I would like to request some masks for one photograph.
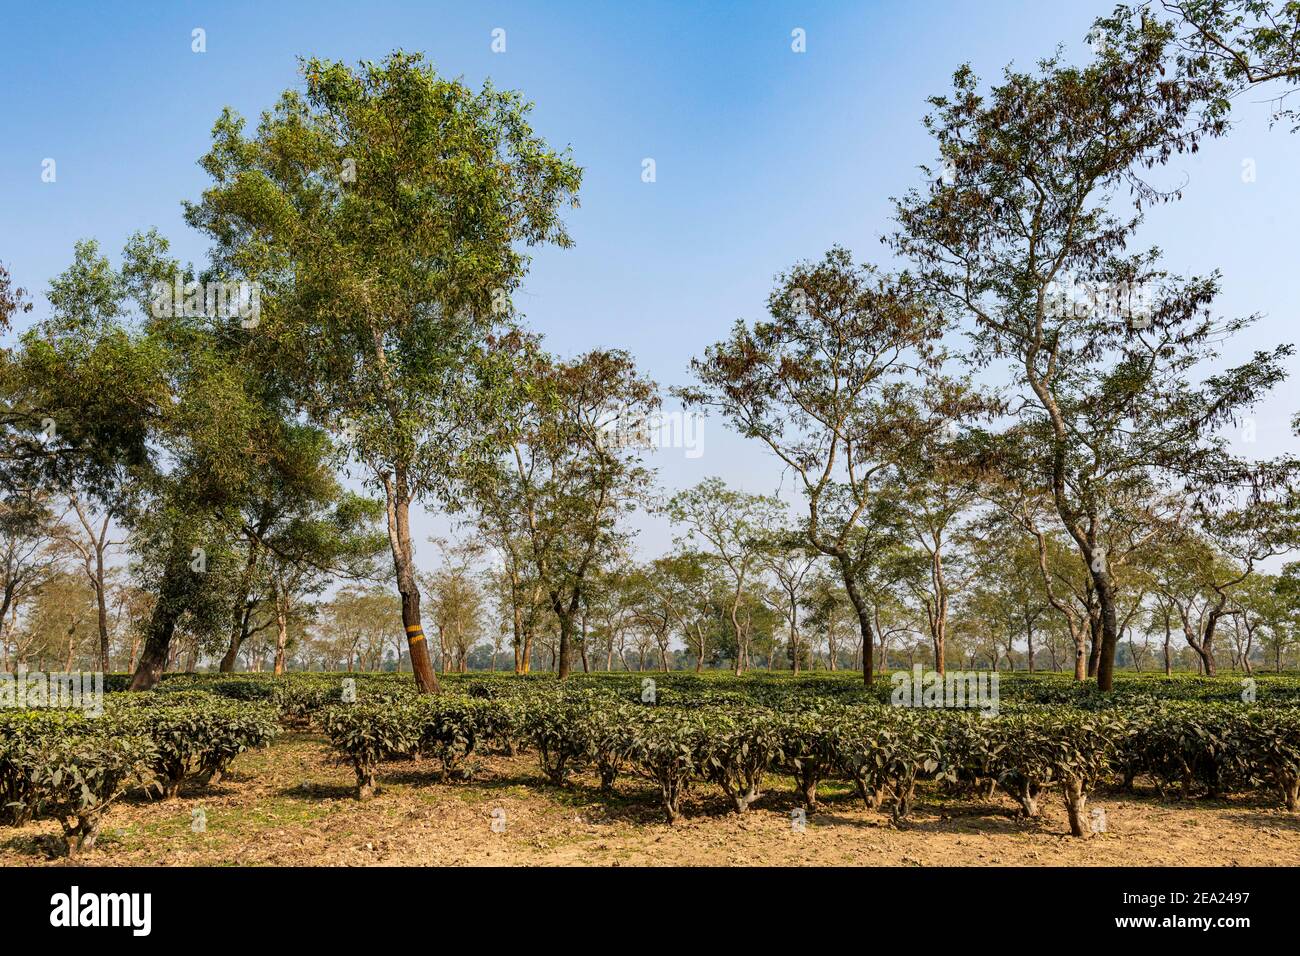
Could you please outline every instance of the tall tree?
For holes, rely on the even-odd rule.
[[[666,512],[673,523],[687,529],[678,543],[684,547],[694,546],[701,550],[727,579],[730,593],[728,612],[730,624],[737,644],[734,662],[735,674],[740,675],[748,664],[750,649],[750,635],[742,611],[747,590],[762,567],[768,532],[784,519],[785,508],[776,498],[746,493],[729,488],[719,478],[711,478],[673,496],[667,501]]]
[[[656,590],[677,627],[685,645],[695,660],[695,672],[701,673],[709,657],[712,616],[709,600],[718,587],[719,579],[716,566],[706,554],[691,549],[679,548],[653,562],[649,583]]]
[[[1100,611],[1099,687],[1110,690],[1119,633],[1115,581],[1102,538],[1104,518],[1116,497],[1134,497],[1152,480],[1212,488],[1245,469],[1230,457],[1217,427],[1232,422],[1283,377],[1289,345],[1256,354],[1251,362],[1192,386],[1188,380],[1196,367],[1217,356],[1219,343],[1254,320],[1211,318],[1219,277],[1179,280],[1160,269],[1156,251],[1127,255],[1125,249],[1150,201],[1166,198],[1138,175],[1224,126],[1215,83],[1191,75],[1166,75],[1168,31],[1153,25],[1123,49],[1109,48],[1084,68],[1046,59],[1035,74],[1009,71],[985,96],[968,67],[956,71],[953,95],[934,97],[926,123],[937,142],[946,173],[897,203],[896,248],[913,259],[919,283],[953,310],[972,318],[970,359],[978,365],[1007,362],[1020,399],[1014,423],[992,455],[1013,480],[1043,489],[1090,575]],[[1128,188],[1139,210],[1125,219],[1114,212],[1116,192]]]
[[[68,517],[59,528],[60,537],[75,554],[95,597],[99,650],[99,667],[106,672],[110,670],[110,644],[108,602],[107,560],[110,550],[123,542],[110,540],[112,514],[94,514],[75,493],[68,500],[76,521]]]
[[[793,672],[798,673],[803,663],[809,659],[806,648],[801,641],[800,622],[814,570],[824,556],[809,547],[799,527],[784,529],[777,526],[769,529],[760,551],[760,562],[774,582],[773,594],[779,597],[779,609],[787,628],[787,653]]]
[[[887,278],[869,266],[856,266],[847,250],[833,247],[821,261],[800,264],[779,278],[768,303],[771,320],[736,324],[730,338],[708,348],[704,357],[691,361],[698,384],[679,391],[686,405],[716,410],[743,435],[763,442],[794,475],[807,504],[804,532],[811,547],[834,560],[856,612],[862,637],[864,683],[872,683],[872,611],[859,583],[887,546],[878,531],[892,527],[884,512],[894,508],[879,492],[903,447],[918,440],[935,422],[918,422],[910,397],[918,387],[917,380],[937,369],[940,359],[935,343],[944,330],[941,317],[905,282]]]
[[[215,259],[228,273],[264,283],[269,300],[260,332],[264,370],[285,380],[313,421],[336,430],[386,500],[390,546],[416,683],[425,693],[439,689],[422,627],[410,518],[411,506],[430,498],[452,501],[458,467],[479,455],[483,437],[497,433],[479,419],[494,412],[510,378],[509,366],[491,365],[486,340],[510,311],[509,297],[528,267],[521,247],[541,243],[570,244],[557,210],[574,199],[581,173],[565,153],[556,153],[531,131],[523,97],[487,86],[475,93],[459,81],[442,78],[417,54],[397,51],[378,63],[366,61],[354,70],[339,62],[304,60],[305,92],[286,91],[249,139],[242,119],[227,109],[215,124],[213,149],[201,161],[214,182],[186,217],[216,241]]]
[[[472,487],[482,510],[509,515],[509,522],[527,544],[528,560],[558,625],[557,668],[561,679],[568,677],[574,629],[580,619],[584,590],[605,557],[620,550],[625,535],[618,518],[645,498],[652,475],[640,462],[645,448],[623,439],[628,421],[645,421],[659,405],[656,385],[639,374],[629,354],[618,350],[597,350],[567,361],[557,360],[536,349],[517,353],[519,378],[527,395],[501,427],[501,441],[507,450],[490,469],[483,469]]]
[[[185,619],[192,633],[207,633],[229,592],[225,558],[229,547],[222,515],[242,494],[259,461],[254,436],[265,416],[251,373],[224,341],[233,316],[185,310],[162,317],[154,308],[156,282],[193,283],[193,273],[167,256],[167,243],[153,232],[133,235],[125,247],[121,270],[114,269],[93,242],[78,243],[71,267],[50,284],[51,317],[24,333],[12,367],[23,407],[53,423],[47,434],[60,466],[45,475],[52,490],[83,493],[122,518],[130,532],[138,566],[157,589],[133,683],[138,690],[154,685],[172,655],[171,639]]]

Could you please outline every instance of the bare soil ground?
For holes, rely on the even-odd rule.
[[[545,783],[532,756],[482,758],[472,783],[437,783],[432,766],[419,760],[385,765],[379,795],[364,804],[352,799],[353,772],[334,763],[325,741],[313,734],[295,733],[280,738],[270,749],[241,756],[226,779],[208,792],[185,792],[170,801],[137,799],[120,802],[111,810],[98,846],[79,860],[87,865],[729,865],[960,865],[983,866],[1066,865],[1300,865],[1300,818],[1257,798],[1163,803],[1152,793],[1100,793],[1089,803],[1106,811],[1107,832],[1087,841],[1068,837],[1064,805],[1055,794],[1045,800],[1042,821],[1017,820],[1012,801],[998,795],[989,801],[946,799],[934,791],[922,791],[913,819],[896,827],[885,814],[867,811],[849,788],[833,783],[823,786],[822,804],[802,832],[792,826],[791,811],[798,807],[790,780],[771,779],[765,796],[743,816],[730,813],[720,794],[704,786],[685,803],[686,818],[671,826],[663,822],[651,784],[633,777],[620,778],[614,796],[601,796],[594,779],[581,776],[563,790]],[[68,865],[52,851],[58,824],[43,822],[0,831],[0,866]],[[196,807],[206,813],[206,832],[194,832],[191,824]],[[491,827],[497,810],[505,830]]]

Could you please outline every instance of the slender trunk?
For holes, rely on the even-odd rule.
[[[1164,670],[1166,676],[1170,676],[1172,672],[1171,637],[1171,626],[1170,615],[1166,613],[1164,619],[1165,636],[1163,649],[1164,657]]]
[[[1040,375],[1035,364],[1039,354],[1039,344],[1035,344],[1023,357],[1028,382],[1048,413],[1051,422],[1054,440],[1052,474],[1052,494],[1056,511],[1088,564],[1101,611],[1101,643],[1096,649],[1100,655],[1096,669],[1099,690],[1106,691],[1112,690],[1114,657],[1117,644],[1117,633],[1113,591],[1104,551],[1096,546],[1096,515],[1090,515],[1091,526],[1086,536],[1079,527],[1066,498],[1066,448],[1070,440],[1069,431],[1055,396]]]
[[[512,618],[513,638],[513,649],[516,675],[523,672],[523,612],[516,596],[513,600]]]
[[[946,625],[948,609],[948,601],[942,555],[939,545],[936,543],[932,560],[932,574],[935,585],[936,599],[932,633],[935,655],[935,670],[940,675],[945,675],[946,635]]]
[[[260,549],[256,538],[250,541],[244,572],[240,582],[240,600],[232,618],[231,639],[230,644],[221,661],[219,667],[220,673],[229,673],[234,671],[242,644],[247,637],[253,606],[248,600],[249,592],[252,586],[252,577],[260,556]]]
[[[1070,624],[1071,636],[1075,646],[1075,668],[1074,679],[1081,682],[1087,679],[1087,669],[1088,653],[1083,628],[1072,622]]]
[[[100,665],[102,671],[107,674],[110,670],[110,653],[108,619],[103,554],[102,549],[98,549],[96,553],[95,595],[96,593]]]
[[[747,651],[742,638],[741,630],[738,619],[738,610],[741,592],[739,583],[732,602],[731,613],[731,619],[736,645],[735,676],[739,677],[742,673]]]
[[[414,557],[409,524],[410,497],[404,471],[400,467],[394,477],[384,476],[389,536],[398,589],[401,599],[402,616],[415,681],[420,694],[440,693],[441,688],[433,668],[420,617],[420,595],[415,574]]]
[[[796,626],[796,620],[795,615],[798,609],[794,609],[789,624],[789,639],[790,651],[792,658],[792,670],[794,674],[799,674],[799,651]]]
[[[1207,676],[1217,676],[1217,666],[1214,654],[1213,643],[1218,621],[1221,614],[1221,607],[1211,609],[1200,645],[1199,651],[1204,665]]]
[[[286,653],[288,633],[287,626],[287,609],[283,600],[277,595],[276,602],[276,615],[277,633],[276,652],[273,671],[274,675],[281,675],[285,672]]]
[[[1087,677],[1092,678],[1097,677],[1102,649],[1102,641],[1101,634],[1102,626],[1100,605],[1094,602],[1088,609],[1089,645],[1089,652],[1087,666]],[[1094,596],[1093,601],[1098,601]]]
[[[839,561],[842,578],[848,594],[857,614],[862,641],[862,660],[861,665],[864,685],[872,687],[874,676],[873,658],[874,652],[874,639],[872,629],[870,610],[858,587],[851,565],[847,557],[841,557]]]
[[[1034,636],[1033,617],[1026,617],[1027,646],[1027,669],[1028,673],[1035,673],[1035,659]]]

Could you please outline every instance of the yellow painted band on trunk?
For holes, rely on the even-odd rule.
[[[408,642],[412,644],[425,640],[424,634],[418,634],[408,635]]]
[[[406,627],[405,630],[409,633],[418,632],[422,632],[422,625],[412,625]]]

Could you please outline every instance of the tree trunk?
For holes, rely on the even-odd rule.
[[[1218,621],[1221,614],[1221,607],[1210,609],[1204,633],[1201,640],[1198,650],[1205,668],[1205,673],[1209,676],[1217,676],[1217,667],[1213,644]]]
[[[742,640],[741,630],[738,619],[738,610],[741,592],[739,585],[734,595],[730,614],[736,645],[735,676],[741,676],[746,655],[746,649]]]
[[[1068,819],[1072,836],[1080,838],[1087,838],[1092,834],[1085,815],[1087,800],[1081,781],[1074,777],[1066,777],[1062,782],[1062,787],[1067,806]]]
[[[559,622],[558,679],[563,680],[569,676],[571,666],[570,662],[573,624],[580,602],[581,596],[578,588],[573,588],[568,605],[564,605],[559,592],[552,592],[552,605]]]
[[[1101,629],[1100,656],[1096,673],[1099,691],[1108,692],[1113,689],[1114,669],[1119,640],[1119,631],[1116,612],[1113,584],[1108,571],[1094,575],[1101,615]]]
[[[1087,662],[1088,656],[1086,643],[1082,628],[1071,623],[1071,634],[1075,647],[1075,671],[1074,676],[1075,680],[1081,682],[1087,679]]]
[[[1169,624],[1169,615],[1165,614],[1165,674],[1166,678],[1174,672],[1174,658],[1169,645],[1169,640],[1171,634]]]
[[[219,672],[230,673],[234,671],[243,642],[247,637],[253,606],[248,599],[252,583],[252,575],[261,554],[257,538],[252,538],[248,544],[249,551],[244,570],[240,583],[240,599],[237,610],[233,613],[230,644],[219,665]],[[259,524],[258,535],[263,530]]]
[[[512,618],[513,640],[513,649],[515,665],[515,674],[523,673],[522,663],[523,657],[523,614],[522,609],[516,596],[513,600]]]
[[[557,665],[558,679],[563,680],[569,676],[570,668],[570,632],[572,624],[567,615],[560,618],[560,626],[558,656]]]
[[[284,674],[285,669],[285,660],[288,634],[287,627],[287,610],[282,600],[277,595],[276,605],[277,641],[273,672],[276,676]]]
[[[932,626],[932,632],[935,654],[935,670],[940,675],[945,675],[946,637],[946,625],[948,613],[948,601],[945,578],[940,550],[937,544],[936,545],[932,561],[932,575],[935,582],[935,608]]]
[[[1102,627],[1100,605],[1090,606],[1088,613],[1089,635],[1089,653],[1087,667],[1087,677],[1092,678],[1097,677],[1102,649],[1101,631]]]
[[[398,589],[401,599],[402,615],[415,682],[420,694],[440,693],[441,688],[433,668],[420,617],[420,595],[416,579],[409,523],[410,498],[404,471],[399,468],[395,477],[384,476],[390,545],[393,557]]]
[[[219,673],[233,673],[238,661],[238,656],[248,636],[254,605],[245,599],[236,613],[232,622],[231,639],[228,647],[219,665]]]
[[[111,671],[107,605],[104,572],[103,554],[102,549],[97,551],[97,560],[95,586],[97,609],[97,619],[99,639],[100,661],[101,670],[105,673]]]
[[[843,580],[848,594],[857,614],[862,640],[862,669],[864,686],[873,686],[874,670],[873,662],[874,646],[870,611],[865,600],[858,587],[848,558],[840,558],[839,563]]]
[[[200,572],[192,570],[188,543],[175,541],[172,545],[157,598],[151,614],[145,639],[130,687],[130,691],[142,691],[151,689],[157,684],[166,668],[172,651],[172,640],[185,603],[185,593],[189,587],[183,576]]]
[[[139,691],[150,690],[157,684],[166,668],[176,624],[177,615],[161,599],[151,616],[148,633],[130,687],[130,691]]]

